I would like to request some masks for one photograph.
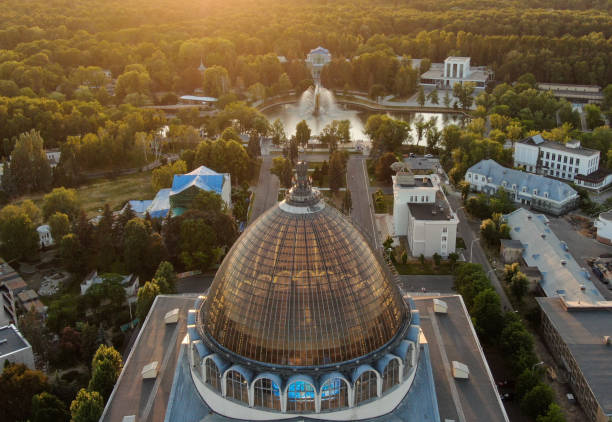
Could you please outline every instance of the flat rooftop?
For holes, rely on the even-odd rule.
[[[570,147],[565,144],[545,139],[540,135],[535,135],[518,141],[519,143],[537,146],[541,148],[547,148],[572,154],[587,156],[591,156],[599,154],[599,151],[593,149],[585,148],[581,146],[575,147]]]
[[[493,381],[491,373],[460,295],[443,295],[435,297],[447,303],[448,314],[435,314],[433,310],[433,297],[413,297],[417,308],[420,312],[420,324],[428,343],[438,401],[440,420],[450,419],[457,421],[509,421]],[[469,379],[460,381],[452,378],[451,361],[458,361],[467,365],[469,369]]]
[[[414,299],[415,305],[420,312],[420,321],[425,341],[420,346],[426,353],[422,353],[413,385],[399,406],[386,415],[368,421],[373,422],[435,422],[447,419],[460,420],[479,422],[508,421],[488,367],[460,295],[435,296],[448,304],[448,314],[433,314],[433,297],[419,297]],[[188,309],[193,308],[196,296],[158,296],[125,364],[123,371],[107,404],[101,421],[121,421],[124,416],[135,415],[138,421],[200,421],[207,422],[236,420],[212,413],[197,392],[191,376],[185,347],[181,343],[186,334],[186,316]],[[454,359],[469,366],[469,380],[454,380],[450,364]],[[159,361],[159,373],[156,380],[142,380],[141,373],[142,367],[154,360]],[[165,313],[179,307],[179,323],[166,326],[163,320]],[[300,417],[291,421],[315,421],[311,418]]]
[[[527,266],[538,268],[542,275],[540,285],[547,297],[563,296],[566,305],[572,307],[607,306],[612,307],[612,302],[608,302],[593,283],[587,278],[587,274],[580,266],[569,252],[568,245],[561,241],[547,225],[548,220],[543,214],[535,214],[523,208],[520,208],[504,216],[511,229],[510,234],[511,238],[519,241],[524,245],[523,258]]]
[[[428,170],[435,171],[440,165],[438,158],[414,157],[405,157],[403,160],[404,163],[408,164],[411,170]]]
[[[577,363],[599,404],[606,414],[612,414],[612,346],[603,344],[603,335],[612,335],[612,312],[608,310],[595,310],[568,312],[559,298],[536,298],[539,305],[563,340],[567,345],[574,359]]]
[[[411,214],[416,220],[431,221],[449,221],[453,219],[454,215],[448,203],[441,192],[439,190],[436,194],[436,203],[408,203],[407,205]]]
[[[9,326],[0,327],[0,357],[17,351],[26,348],[30,346],[25,339],[21,335],[13,325],[7,325]]]
[[[187,332],[186,316],[189,309],[193,308],[197,295],[188,296],[170,295],[159,295],[156,299],[127,358],[124,357],[125,366],[106,405],[105,410],[100,420],[112,422],[121,421],[124,416],[136,415],[136,420],[143,422],[148,421],[163,421],[172,386],[180,345]],[[156,379],[143,380],[141,373],[143,367],[154,361],[158,362],[158,375]],[[179,320],[177,324],[166,325],[164,319],[165,314],[174,308],[179,308]]]

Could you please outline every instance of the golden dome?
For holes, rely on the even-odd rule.
[[[200,315],[201,328],[205,335],[227,350],[248,359],[273,365],[314,366],[339,363],[365,356],[392,341],[409,317],[408,309],[397,286],[392,281],[386,265],[373,251],[361,233],[340,213],[319,199],[318,192],[298,180],[287,199],[269,210],[249,226],[228,253],[216,275]]]

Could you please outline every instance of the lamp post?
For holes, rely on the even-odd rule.
[[[531,369],[532,371],[532,373],[535,369],[535,367],[545,364],[543,363],[545,362],[541,361],[533,365]]]

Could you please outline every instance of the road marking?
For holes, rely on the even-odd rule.
[[[465,416],[462,408],[454,378],[452,376],[452,370],[448,359],[435,314],[432,308],[428,308],[428,313],[436,339],[438,343],[440,352],[448,382],[450,387],[452,398],[458,415],[459,421],[466,422]]]

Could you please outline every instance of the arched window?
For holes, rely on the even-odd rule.
[[[344,408],[349,406],[348,397],[348,390],[346,382],[340,378],[333,378],[326,381],[321,388],[321,411]]]
[[[287,412],[315,412],[315,389],[310,383],[302,381],[297,381],[290,385],[287,392]]]
[[[212,359],[207,359],[205,367],[206,367],[206,383],[210,385],[212,388],[218,392],[221,392],[221,375],[219,370],[216,365]]]
[[[226,397],[240,401],[248,404],[248,386],[247,381],[238,371],[232,370],[228,372],[226,378]]]
[[[262,378],[255,381],[254,388],[254,406],[263,408],[272,409],[280,411],[281,409],[280,394],[280,390],[279,386],[269,379],[265,378]]]
[[[399,384],[399,363],[397,359],[392,359],[385,368],[383,372],[383,377],[382,381],[383,381],[382,389],[383,393],[395,385]]]
[[[404,357],[403,361],[404,365],[404,377],[405,379],[408,375],[409,371],[412,366],[412,352],[413,348],[412,343],[410,343],[407,349],[406,354]]]
[[[377,378],[376,374],[372,371],[367,371],[362,374],[358,378],[355,383],[355,405],[371,400],[377,397]]]

